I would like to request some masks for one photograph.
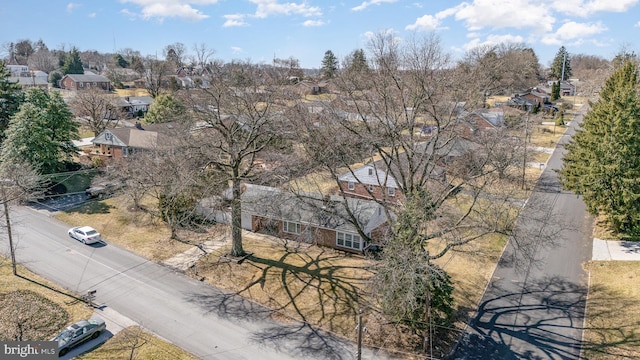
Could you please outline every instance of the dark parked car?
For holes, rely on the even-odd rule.
[[[58,341],[58,352],[60,356],[64,355],[72,348],[88,340],[97,338],[100,334],[100,332],[106,329],[106,325],[103,319],[97,318],[92,318],[88,320],[82,320],[72,324],[51,340],[52,341]]]

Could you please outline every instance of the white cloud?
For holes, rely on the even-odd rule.
[[[66,6],[66,11],[70,13],[72,12],[77,8],[81,6],[81,4],[75,3],[68,3]]]
[[[94,18],[98,15],[94,12],[93,13],[89,13],[88,16],[90,18]]]
[[[120,13],[129,18],[129,20],[135,20],[137,17],[137,15],[129,10],[125,8],[120,11]]]
[[[450,8],[439,12],[434,16],[427,14],[419,18],[412,24],[406,26],[405,29],[408,30],[429,31],[434,30],[440,26],[441,20],[452,15],[456,13],[456,8]]]
[[[516,29],[529,28],[536,32],[547,32],[551,31],[555,22],[555,18],[551,16],[548,9],[541,3],[528,0],[473,0],[473,3],[465,2],[455,7],[443,11],[441,16],[445,16],[454,15],[456,20],[464,21],[469,31],[476,31],[485,28],[491,28],[495,29],[506,28],[518,28]]]
[[[541,40],[542,43],[550,45],[559,45],[570,41],[576,44],[582,44],[591,36],[602,33],[608,30],[607,27],[600,22],[592,23],[580,23],[569,21],[560,26],[555,32],[544,36]]]
[[[599,34],[607,30],[607,27],[600,22],[592,23],[579,23],[571,21],[565,23],[557,29],[556,33],[560,39],[571,39],[588,37],[592,35]]]
[[[233,54],[238,54],[243,52],[243,49],[241,47],[233,46],[232,45],[231,50]]]
[[[249,1],[257,5],[257,8],[254,16],[258,18],[266,18],[272,15],[285,15],[298,14],[306,17],[323,15],[319,7],[309,5],[304,2],[299,4],[295,3],[279,3],[278,0],[251,0]]]
[[[479,37],[475,38],[468,42],[463,45],[463,49],[467,51],[480,46],[486,46],[497,45],[503,43],[520,43],[524,42],[524,38],[519,35],[503,34],[505,35],[489,35],[483,42]]]
[[[147,19],[156,18],[162,21],[165,18],[173,18],[171,17],[181,18],[190,21],[198,21],[208,18],[209,16],[194,8],[192,5],[199,5],[203,6],[215,4],[220,0],[119,0],[124,3],[132,3],[141,7],[141,14],[142,18]]]
[[[636,27],[640,27],[640,21],[639,21],[633,26]]]
[[[569,15],[574,16],[586,17],[599,12],[625,12],[629,10],[640,2],[640,0],[562,0],[564,1],[552,2],[548,5],[556,11]]]
[[[398,1],[399,0],[368,0],[370,1],[365,1],[361,3],[361,4],[357,6],[352,8],[351,10],[356,11],[361,11],[372,5],[378,5],[384,3],[394,3]]]
[[[406,30],[415,30],[426,31],[435,30],[441,22],[437,18],[431,15],[424,15],[416,20],[416,22],[405,27]]]
[[[249,24],[244,20],[245,16],[244,14],[230,14],[226,15],[223,16],[226,20],[224,24],[223,23],[223,27],[233,27],[246,26]]]
[[[308,20],[303,23],[303,26],[308,27],[314,27],[321,26],[325,24],[324,21],[320,20]]]

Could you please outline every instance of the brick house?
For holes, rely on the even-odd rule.
[[[89,74],[67,74],[60,80],[60,84],[61,88],[68,90],[75,91],[94,88],[99,88],[106,91],[110,91],[111,89],[110,81],[108,78],[101,75]]]
[[[388,202],[399,202],[403,200],[403,196],[395,179],[392,175],[373,164],[368,164],[364,166],[342,175],[338,177],[339,185],[339,190],[344,196],[363,199],[376,199]]]
[[[158,146],[166,146],[170,141],[170,132],[177,129],[177,125],[173,123],[152,124],[142,126],[138,121],[135,127],[126,127],[110,129],[105,130],[93,139],[92,142],[96,150],[91,154],[113,159],[121,159],[140,151],[149,151],[158,148]]]
[[[387,229],[388,223],[386,213],[381,205],[375,201],[337,196],[323,196],[311,193],[297,194],[272,187],[244,184],[241,197],[242,215],[242,228],[254,232],[264,233],[286,239],[310,243],[353,253],[360,253],[371,243],[382,239]]]

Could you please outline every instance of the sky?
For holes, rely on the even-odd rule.
[[[103,53],[113,53],[126,48],[140,51],[143,56],[152,55],[163,56],[163,49],[170,44],[183,43],[189,54],[195,54],[194,46],[204,46],[215,51],[214,58],[226,61],[239,60],[270,64],[274,58],[286,59],[292,57],[298,59],[302,68],[320,68],[325,52],[330,49],[340,60],[356,49],[366,49],[370,39],[376,33],[390,32],[401,42],[434,34],[440,38],[443,50],[460,60],[468,50],[481,45],[509,42],[522,43],[534,49],[542,65],[548,67],[562,45],[571,54],[588,54],[610,59],[623,48],[639,53],[640,21],[640,0],[563,0],[551,1],[529,0],[295,0],[76,0],[72,2],[57,0],[22,0],[4,2],[0,9],[0,46],[26,39],[34,41],[42,39],[49,49],[69,49],[74,46],[80,50],[96,50]],[[0,57],[7,54],[1,49]]]

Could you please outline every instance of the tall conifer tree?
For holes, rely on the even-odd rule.
[[[591,105],[591,109],[584,119],[581,130],[577,131],[571,143],[566,146],[568,152],[564,158],[564,168],[559,171],[561,182],[564,188],[582,196],[591,214],[604,214],[611,229],[615,231],[635,235],[640,231],[640,141],[640,97],[638,91],[638,66],[631,62],[627,62],[624,66],[620,67],[607,81],[605,86],[600,93],[600,99]]]

